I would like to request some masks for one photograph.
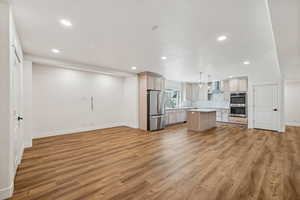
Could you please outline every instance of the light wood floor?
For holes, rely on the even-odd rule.
[[[156,133],[149,133],[125,127],[121,127],[62,136],[58,136],[34,140],[32,148],[26,150],[15,181],[15,192],[12,199],[26,199],[35,200],[50,199],[63,200],[76,199],[147,200],[246,200],[300,200],[300,128],[288,127],[286,133],[280,134],[267,131],[250,130],[240,127],[226,126],[222,125],[215,129],[201,133],[188,132],[185,125],[178,125]]]

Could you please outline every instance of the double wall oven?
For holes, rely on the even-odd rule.
[[[247,93],[231,93],[230,98],[230,116],[232,117],[236,117],[247,118]]]

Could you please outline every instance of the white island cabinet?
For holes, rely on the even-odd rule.
[[[167,109],[166,112],[166,122],[165,120],[166,125],[170,125],[178,123],[182,123],[186,121],[186,109],[184,108],[180,108],[176,109]]]
[[[216,127],[216,110],[210,109],[192,109],[187,111],[187,122],[188,130],[195,131],[203,131]]]

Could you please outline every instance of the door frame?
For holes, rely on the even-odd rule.
[[[281,88],[279,83],[275,82],[271,82],[269,83],[265,83],[253,84],[252,87],[252,92],[253,104],[252,108],[253,122],[253,128],[255,128],[255,114],[256,116],[255,109],[255,89],[256,87],[269,86],[276,86],[277,88],[277,93],[278,111],[277,122],[276,129],[274,130],[269,130],[271,131],[275,131],[280,132],[281,130],[281,124],[282,118],[281,120],[282,110],[282,105],[281,107],[282,102],[280,97],[281,93]]]
[[[24,149],[24,124],[22,120],[18,120],[17,125],[16,123],[17,118],[18,116],[23,117],[23,83],[23,61],[20,56],[15,45],[12,45],[12,69],[11,67],[12,73],[12,83],[13,87],[11,88],[12,90],[12,110],[14,111],[15,107],[19,109],[15,111],[17,112],[12,112],[11,117],[13,125],[13,138],[12,136],[13,142],[13,148],[14,154],[13,152],[14,157],[13,162],[14,162],[15,172],[15,174],[18,166],[21,162]],[[18,127],[16,132],[15,133],[16,126]],[[17,86],[19,88],[16,90]],[[18,79],[17,81],[16,78]],[[15,141],[18,140],[17,142]]]

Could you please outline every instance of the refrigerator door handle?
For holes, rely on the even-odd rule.
[[[159,118],[164,118],[166,116],[162,115],[158,115],[160,116],[152,116],[150,117],[154,119]]]

